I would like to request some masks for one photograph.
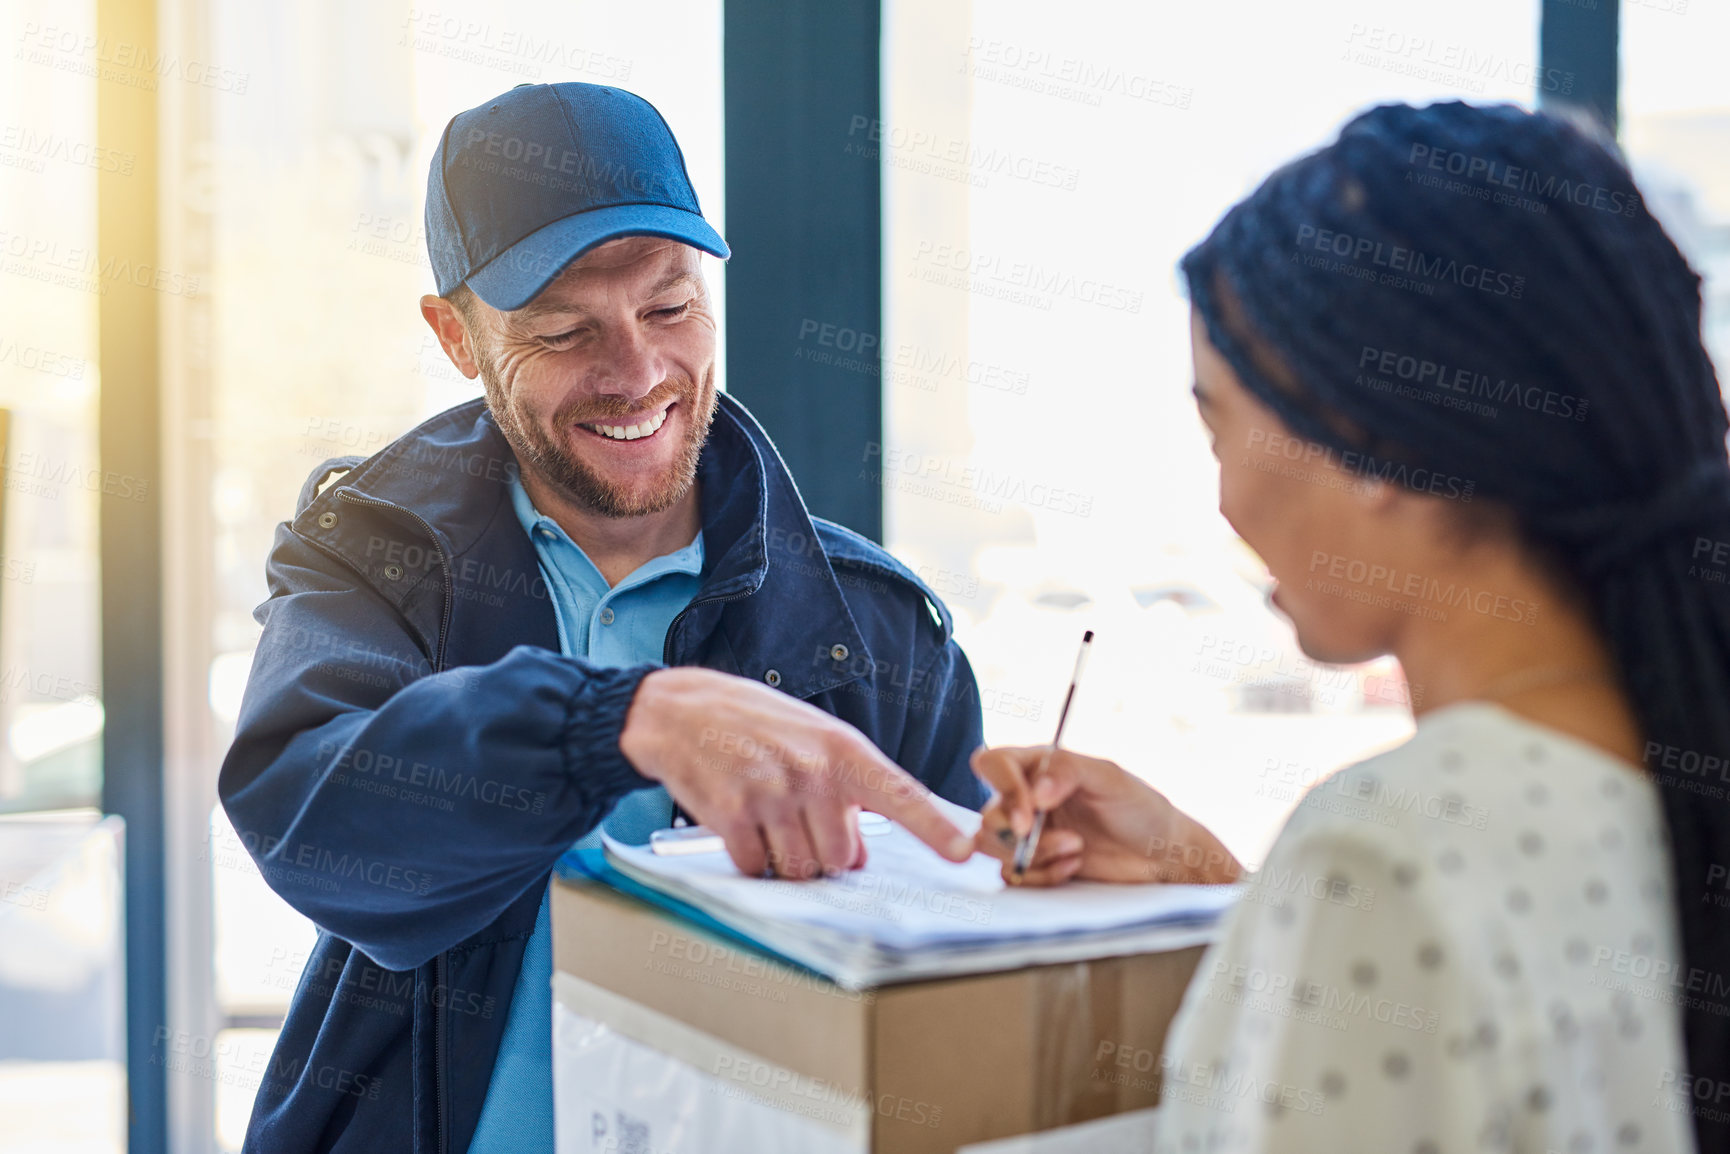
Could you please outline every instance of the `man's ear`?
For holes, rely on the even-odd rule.
[[[443,297],[429,294],[422,297],[420,303],[422,315],[434,332],[451,362],[467,379],[474,379],[479,371],[472,338],[455,306]]]

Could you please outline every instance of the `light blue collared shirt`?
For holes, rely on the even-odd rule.
[[[685,548],[651,559],[611,588],[595,565],[557,523],[537,511],[518,478],[509,484],[515,514],[533,543],[555,609],[561,651],[609,668],[662,661],[668,627],[699,590],[704,554],[701,530]],[[545,896],[519,972],[499,1052],[469,1154],[520,1154],[554,1150],[551,1068],[551,961],[549,901]],[[601,824],[610,835],[628,842],[645,843],[651,831],[671,824],[671,799],[658,787],[627,794]],[[599,828],[576,843],[580,846],[600,844]]]

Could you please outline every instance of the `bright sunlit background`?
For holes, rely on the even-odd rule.
[[[1191,403],[1187,313],[1174,265],[1225,209],[1283,160],[1326,141],[1350,114],[1385,100],[1533,101],[1539,42],[1537,0],[1110,2],[887,0],[882,125],[838,125],[833,145],[884,181],[885,542],[945,597],[979,677],[991,742],[1048,742],[1082,630],[1099,638],[1067,742],[1125,763],[1196,814],[1253,865],[1306,784],[1411,732],[1404,682],[1392,663],[1347,670],[1311,666],[1263,600],[1264,571],[1215,512],[1214,468]],[[427,163],[448,118],[516,83],[574,79],[628,86],[658,105],[678,135],[704,208],[724,233],[720,0],[631,5],[582,0],[449,0],[437,12],[379,0],[262,5],[235,0],[180,0],[164,30],[164,47],[223,68],[219,85],[164,81],[164,266],[178,278],[164,305],[169,386],[188,419],[167,432],[202,498],[173,541],[203,619],[181,640],[202,683],[184,724],[197,757],[173,770],[213,783],[249,669],[269,541],[308,472],[327,456],[372,453],[420,420],[479,392],[443,359],[415,304],[432,285],[421,224]],[[93,0],[2,0],[6,64],[0,75],[0,435],[7,499],[0,554],[0,813],[95,806],[101,785],[96,563],[96,311],[104,273],[93,267],[96,171],[129,171],[130,156],[95,149]],[[1623,139],[1649,202],[1707,281],[1709,342],[1722,366],[1730,351],[1730,4],[1622,0]],[[210,996],[219,1059],[184,1092],[209,1104],[221,1148],[238,1149],[259,1076],[250,1056],[271,1045],[313,939],[312,927],[266,888],[216,807],[203,842],[170,846],[192,892],[209,892],[209,968],[178,980]],[[121,1058],[54,1062],[13,1056],[0,1034],[0,1150],[112,1151],[125,1145]],[[60,903],[114,901],[94,886],[57,886],[34,933],[0,933],[0,985],[39,973],[46,950],[77,988],[116,948],[70,927],[114,923]],[[1468,65],[1419,67],[1386,45],[1424,40]]]

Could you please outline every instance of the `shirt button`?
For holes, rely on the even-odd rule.
[[[599,616],[599,620],[602,625],[608,625],[612,624],[615,618],[614,611],[609,607],[601,609]]]
[[[781,683],[782,678],[779,672],[774,669],[768,669],[764,675],[764,679],[767,684],[772,687],[778,687]]]
[[[843,644],[835,644],[830,651],[832,659],[838,662],[846,660],[850,653],[848,647]]]

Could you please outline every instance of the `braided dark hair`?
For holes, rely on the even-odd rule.
[[[1730,567],[1730,482],[1724,401],[1701,337],[1700,281],[1645,205],[1613,147],[1585,125],[1512,107],[1453,104],[1381,106],[1348,122],[1336,142],[1275,172],[1181,262],[1192,300],[1210,338],[1248,388],[1298,435],[1337,451],[1344,460],[1466,479],[1466,492],[1510,513],[1536,554],[1558,564],[1583,597],[1614,657],[1645,737],[1645,760],[1660,790],[1684,955],[1673,991],[1683,1006],[1688,1077],[1730,1085],[1730,915],[1722,907],[1730,851],[1730,593],[1720,581]],[[1694,1110],[1699,1149],[1730,1149],[1730,1128],[1716,1110]]]

